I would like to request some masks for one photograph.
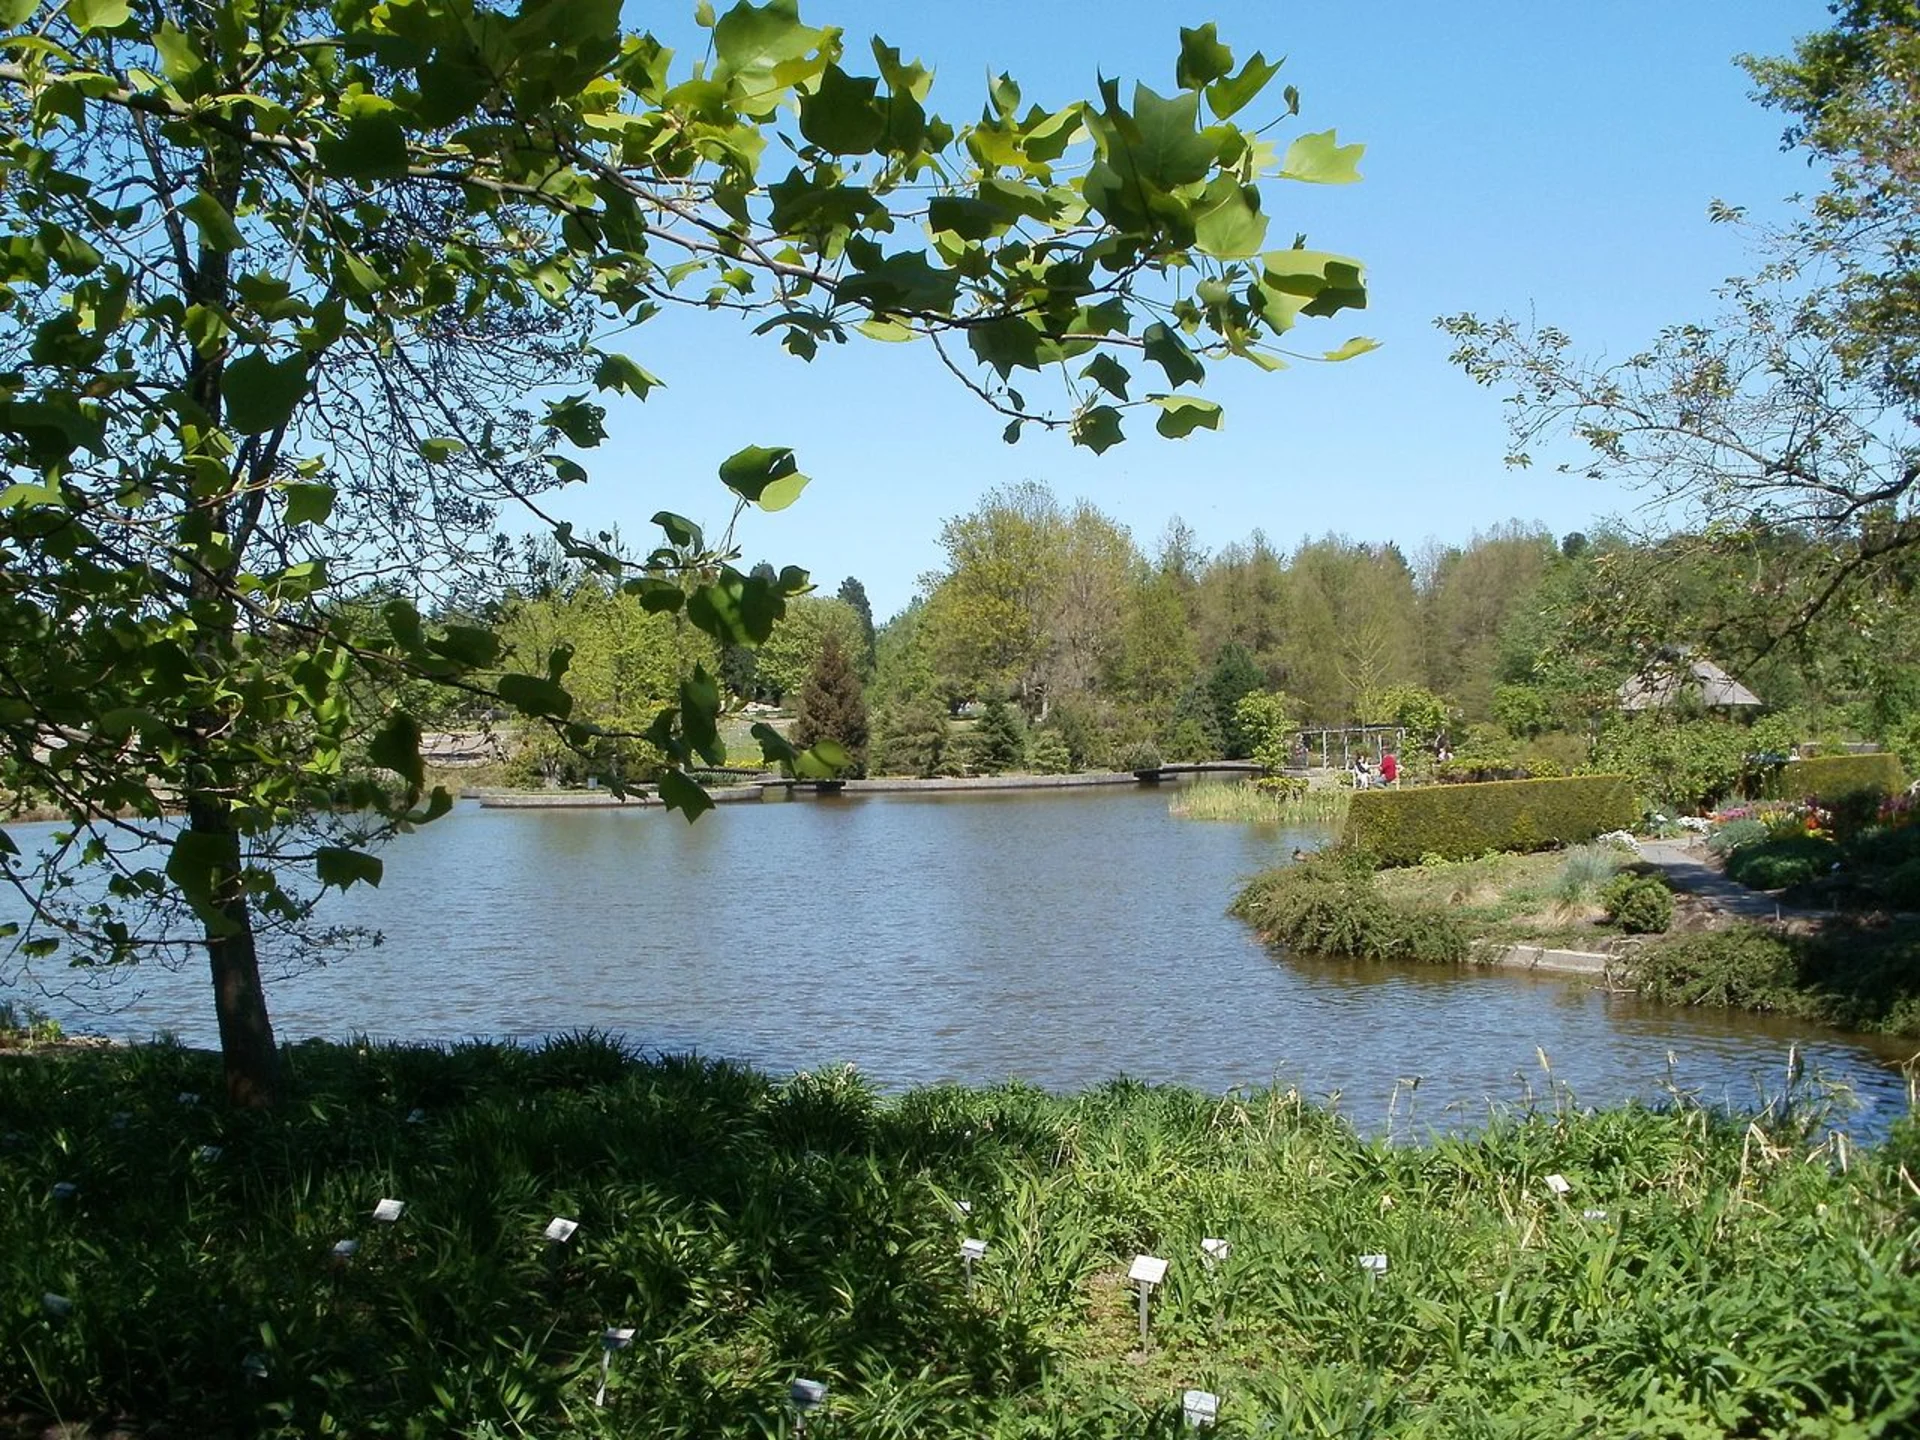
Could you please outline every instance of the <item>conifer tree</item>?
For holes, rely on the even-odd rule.
[[[849,777],[856,778],[865,775],[868,753],[869,723],[860,681],[839,638],[830,633],[824,638],[818,659],[802,688],[792,737],[793,741],[807,747],[824,739],[839,743],[850,756]]]
[[[1005,699],[996,694],[986,703],[975,729],[973,739],[977,767],[982,773],[993,774],[1022,769],[1026,762],[1026,738],[1019,719]]]

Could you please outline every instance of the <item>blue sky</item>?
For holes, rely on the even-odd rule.
[[[1817,181],[1798,157],[1779,153],[1780,118],[1753,104],[1735,54],[1778,52],[1828,18],[1817,0],[1327,5],[1220,3],[1188,11],[1130,0],[908,4],[802,2],[803,19],[844,27],[853,56],[874,32],[937,69],[934,107],[955,120],[978,114],[989,69],[1013,73],[1029,99],[1052,104],[1091,94],[1099,72],[1171,90],[1179,27],[1213,18],[1239,58],[1256,49],[1289,57],[1279,80],[1302,91],[1298,132],[1331,129],[1367,145],[1360,186],[1271,185],[1266,201],[1277,241],[1304,230],[1311,244],[1367,263],[1372,305],[1295,331],[1304,350],[1367,333],[1385,348],[1341,365],[1304,364],[1274,376],[1216,366],[1207,392],[1227,407],[1224,430],[1169,443],[1136,418],[1127,443],[1098,458],[1046,435],[1004,445],[999,421],[940,368],[929,347],[854,343],[804,365],[726,318],[687,316],[645,326],[626,348],[668,383],[644,404],[617,403],[589,486],[569,492],[557,508],[580,524],[647,536],[647,516],[666,507],[718,525],[729,507],[714,475],[719,459],[745,443],[793,445],[813,484],[791,510],[747,519],[739,535],[747,558],[805,565],[828,593],[849,573],[862,579],[881,618],[899,609],[938,560],[938,527],[996,485],[1032,479],[1099,504],[1148,548],[1176,513],[1214,550],[1259,528],[1283,547],[1331,531],[1370,541],[1454,542],[1507,519],[1542,522],[1561,534],[1632,506],[1631,495],[1543,471],[1506,471],[1499,401],[1451,368],[1433,317],[1457,311],[1529,314],[1569,330],[1587,353],[1628,354],[1665,323],[1711,315],[1715,283],[1747,266],[1743,236],[1704,217],[1716,196],[1764,214]],[[628,5],[628,18],[680,46],[698,45],[689,5]]]

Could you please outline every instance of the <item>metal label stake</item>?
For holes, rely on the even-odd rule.
[[[1139,1286],[1139,1322],[1141,1349],[1148,1349],[1150,1321],[1149,1311],[1151,1294],[1154,1288],[1164,1281],[1169,1262],[1164,1259],[1142,1254],[1135,1257],[1127,1277]]]

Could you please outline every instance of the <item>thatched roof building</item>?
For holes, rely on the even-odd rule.
[[[1712,662],[1683,650],[1669,653],[1620,687],[1619,708],[1632,712],[1688,704],[1710,709],[1761,707],[1765,702]]]

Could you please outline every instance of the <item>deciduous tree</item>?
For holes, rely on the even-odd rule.
[[[1093,101],[1027,106],[1011,78],[994,80],[981,121],[954,127],[929,110],[931,72],[877,40],[864,63],[834,29],[805,25],[791,0],[699,10],[709,41],[691,66],[648,35],[621,33],[617,1],[363,0],[103,0],[41,5],[0,6],[0,460],[0,789],[53,797],[77,835],[40,870],[10,853],[6,872],[37,908],[25,947],[40,956],[66,937],[114,961],[190,946],[209,957],[231,1098],[249,1105],[273,1100],[276,1056],[259,970],[262,925],[299,926],[323,889],[379,880],[378,837],[448,808],[425,788],[417,717],[396,706],[376,720],[371,773],[349,773],[355,671],[473,688],[585,748],[599,737],[573,713],[564,650],[509,669],[488,629],[433,620],[460,571],[498,568],[492,538],[503,506],[549,526],[572,554],[726,645],[764,641],[805,575],[742,575],[729,542],[662,510],[662,544],[633,564],[549,516],[542,494],[587,474],[579,457],[604,436],[603,396],[645,397],[661,380],[614,342],[669,305],[747,317],[800,358],[855,335],[924,340],[1019,431],[1056,430],[1097,451],[1117,442],[1132,411],[1174,436],[1218,424],[1218,408],[1193,392],[1215,360],[1270,361],[1294,321],[1364,303],[1357,264],[1310,248],[1267,249],[1264,180],[1351,181],[1359,148],[1309,133],[1278,150],[1234,122],[1278,69],[1257,54],[1238,66],[1208,25],[1186,33],[1169,93],[1105,82]],[[644,732],[666,760],[660,794],[691,818],[709,803],[684,768],[718,759],[719,686],[699,669]],[[807,482],[791,452],[771,443],[738,450],[719,469],[741,504],[788,505]],[[1054,408],[1014,387],[1064,362],[1089,381]],[[100,908],[59,906],[72,861],[107,870]],[[378,579],[399,591],[374,625],[328,600]],[[770,757],[807,764],[765,730]]]

